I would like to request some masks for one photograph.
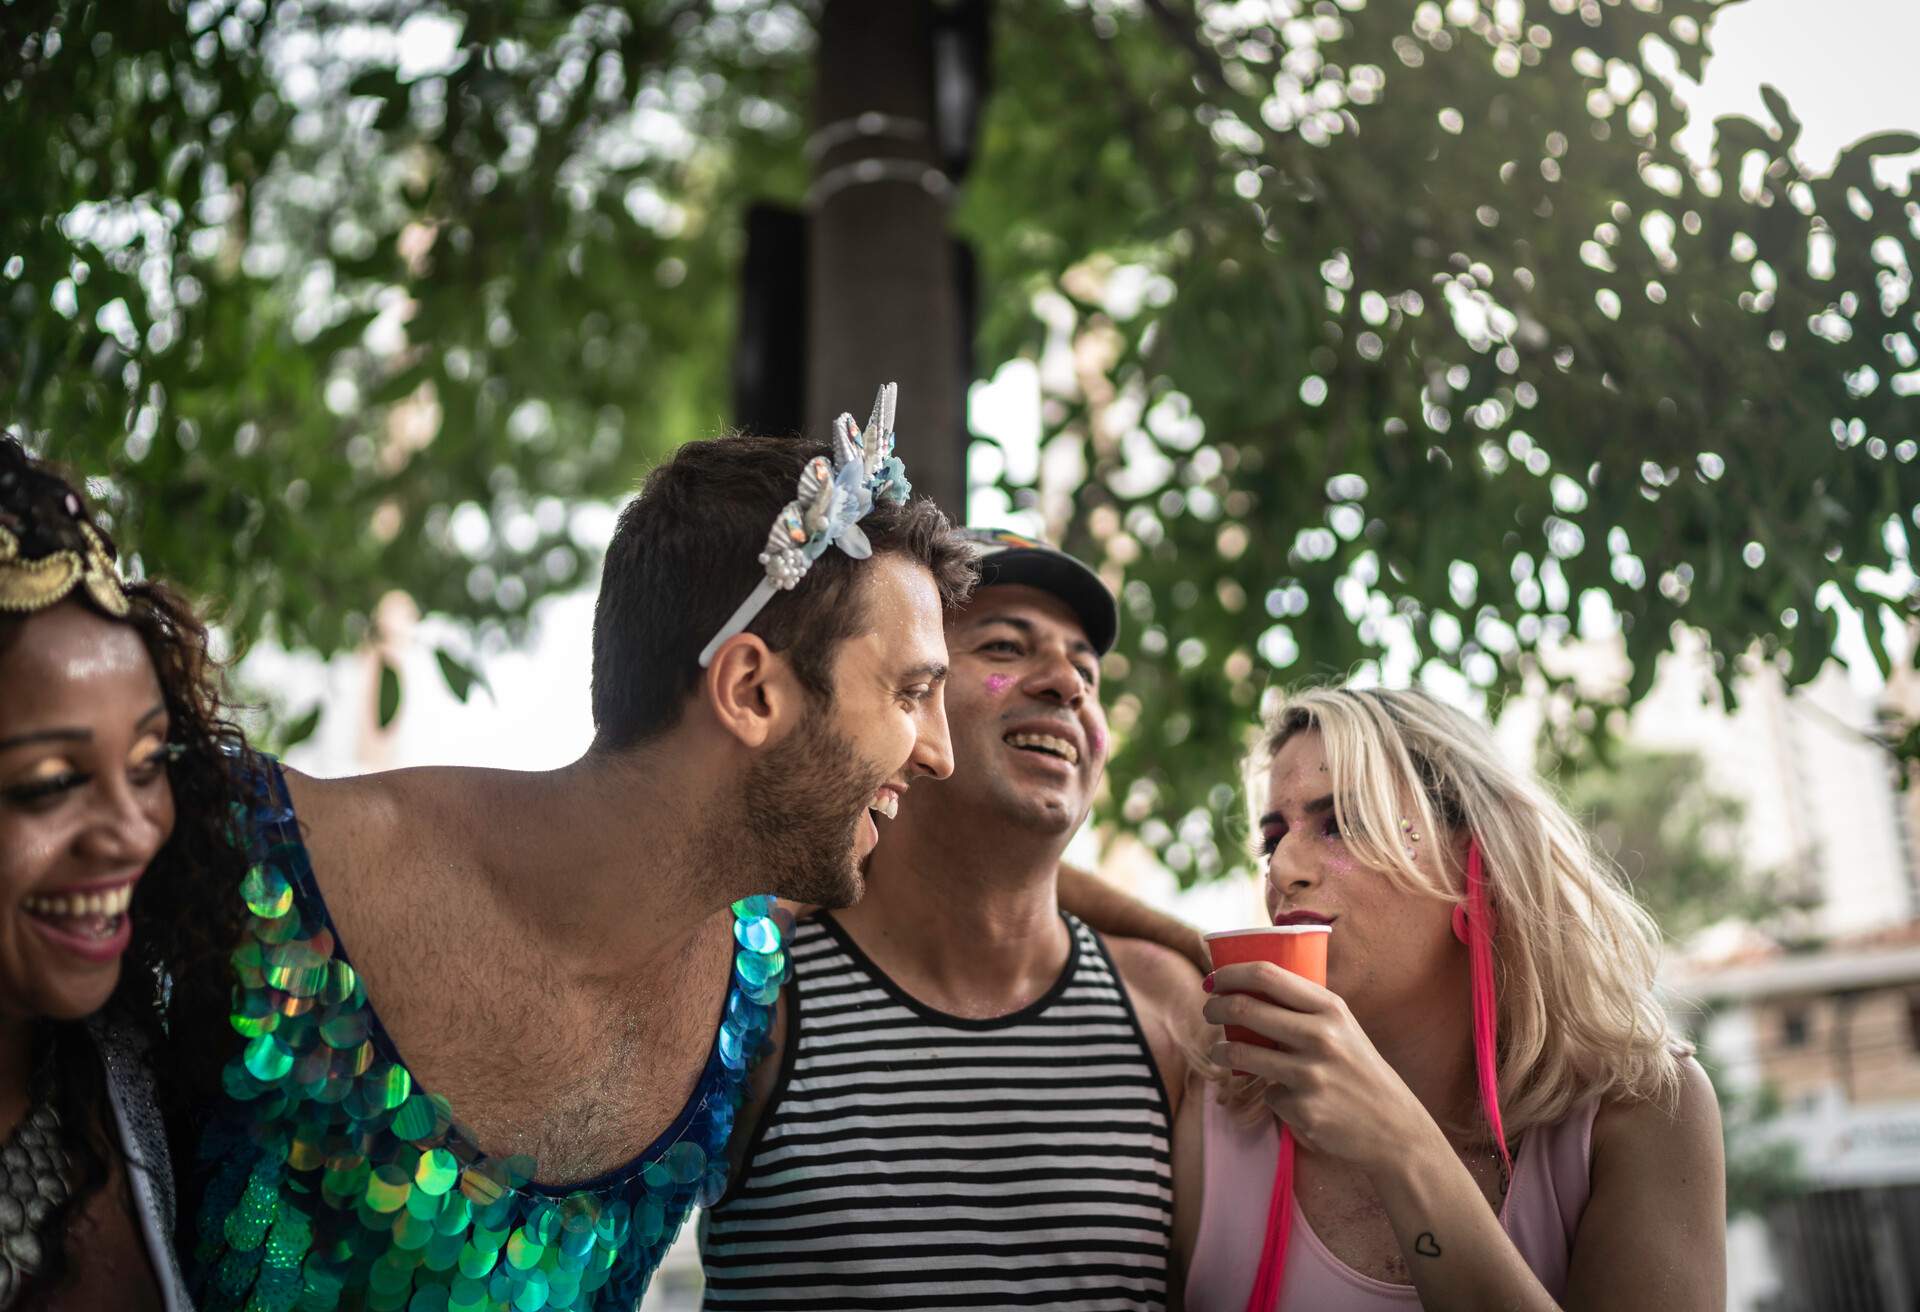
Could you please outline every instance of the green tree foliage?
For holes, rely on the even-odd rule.
[[[403,588],[427,611],[516,630],[540,595],[580,584],[599,544],[576,537],[568,510],[579,498],[617,499],[662,449],[721,428],[738,216],[747,198],[803,178],[790,85],[804,64],[776,53],[805,35],[799,12],[780,7],[723,19],[694,4],[589,9],[524,2],[433,12],[416,5],[216,3],[129,5],[17,0],[0,11],[0,367],[7,415],[74,468],[107,476],[100,490],[144,565],[224,603],[228,631],[241,647],[263,635],[326,655],[363,640],[382,594]],[[422,43],[450,54],[423,71],[405,63]],[[466,669],[448,656],[441,667],[462,694]],[[383,684],[383,715],[399,693]]]
[[[1615,749],[1606,760],[1584,754],[1577,760],[1560,759],[1555,770],[1570,810],[1586,825],[1599,846],[1630,880],[1634,893],[1670,939],[1681,939],[1710,923],[1730,917],[1761,918],[1779,906],[1770,872],[1748,870],[1741,858],[1740,836],[1746,808],[1741,800],[1715,791],[1704,778],[1701,759],[1693,752],[1628,748]]]
[[[1705,631],[1723,671],[1755,641],[1795,679],[1812,677],[1835,635],[1823,583],[1878,617],[1859,570],[1906,560],[1905,517],[1916,502],[1911,245],[1920,208],[1873,186],[1871,157],[1920,148],[1909,134],[1858,143],[1825,178],[1806,176],[1791,154],[1798,125],[1774,96],[1774,127],[1723,119],[1714,170],[1696,171],[1673,143],[1685,116],[1655,69],[1701,70],[1708,3],[1303,5],[1289,22],[1245,21],[1254,6],[1206,5],[1197,23],[1173,0],[1145,0],[1138,14],[1029,5],[1000,49],[1002,77],[967,217],[988,245],[992,285],[1050,289],[1067,300],[1081,381],[1052,399],[1050,438],[1078,449],[1090,474],[1074,494],[1074,545],[1125,578],[1118,717],[1128,731],[1112,772],[1120,807],[1188,878],[1229,863],[1227,757],[1269,683],[1341,674],[1394,642],[1496,694],[1543,669],[1535,650],[1576,632],[1587,593],[1605,599],[1624,627],[1637,697],[1677,623]],[[1038,347],[1037,327],[1016,298],[998,297],[985,358]]]
[[[1920,149],[1906,135],[1861,142],[1825,177],[1806,176],[1791,154],[1797,125],[1776,97],[1772,125],[1722,121],[1715,169],[1697,172],[1673,145],[1682,117],[1661,71],[1701,71],[1706,0],[1235,4],[1206,0],[1038,0],[997,6],[993,86],[982,149],[956,218],[984,270],[978,369],[1064,344],[1078,369],[1046,402],[1050,466],[1084,465],[1067,513],[1069,541],[1121,583],[1128,622],[1112,680],[1124,747],[1113,763],[1114,807],[1191,879],[1226,867],[1230,766],[1264,686],[1380,658],[1391,640],[1497,694],[1541,670],[1535,651],[1572,633],[1589,593],[1619,614],[1640,693],[1674,623],[1697,626],[1724,659],[1756,643],[1795,678],[1810,676],[1833,638],[1824,585],[1874,612],[1914,501],[1912,205],[1874,185],[1870,158]],[[437,6],[208,0],[147,5],[15,0],[0,12],[0,368],[8,414],[77,466],[106,474],[119,528],[149,567],[227,601],[230,632],[328,652],[361,640],[379,594],[402,587],[428,611],[512,629],[539,595],[578,583],[595,545],[571,533],[569,505],[621,493],[661,448],[721,428],[742,206],[753,198],[798,199],[814,7],[761,0],[566,6],[532,0]],[[437,25],[455,34],[444,62],[409,62]]]

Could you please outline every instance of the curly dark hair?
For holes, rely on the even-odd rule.
[[[139,633],[161,685],[174,751],[166,769],[177,812],[174,828],[137,885],[131,907],[133,931],[117,985],[98,1016],[145,1039],[149,1053],[169,1056],[152,1062],[161,1111],[175,1139],[176,1161],[194,1109],[215,1091],[220,1059],[236,1041],[227,1018],[230,995],[230,954],[243,931],[246,907],[236,892],[248,862],[237,830],[254,761],[223,697],[221,668],[210,653],[208,629],[183,597],[164,583],[148,580],[125,585],[130,608],[124,617],[107,616]],[[104,1071],[84,1023],[43,1020],[35,1026],[35,1070],[54,1074],[54,1105],[69,1133],[75,1168],[71,1198],[50,1224],[45,1266],[32,1287],[51,1290],[66,1276],[66,1232],[89,1198],[105,1184],[115,1154]],[[63,548],[87,552],[81,525],[89,525],[113,551],[77,487],[10,437],[0,435],[0,520],[20,541],[21,557],[32,560]],[[34,614],[0,614],[0,653],[19,640],[35,622]],[[105,615],[82,586],[70,595]]]

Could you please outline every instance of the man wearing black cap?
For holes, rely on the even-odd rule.
[[[707,1308],[1024,1306],[1125,1308],[1175,1305],[1168,1260],[1173,1220],[1172,1131],[1188,1075],[1184,1044],[1198,1039],[1199,972],[1176,951],[1140,940],[1102,937],[1059,908],[1059,858],[1089,811],[1109,749],[1099,663],[1117,635],[1115,599],[1087,566],[1043,544],[1008,533],[968,530],[982,574],[971,603],[949,615],[946,703],[955,767],[950,780],[915,782],[883,829],[860,904],[803,919],[792,941],[793,981],[783,996],[776,1053],[762,1063],[730,1189],[703,1226]]]

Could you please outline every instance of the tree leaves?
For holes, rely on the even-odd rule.
[[[1072,321],[1049,324],[1075,351],[1077,371],[1048,398],[1047,442],[1078,446],[1092,476],[1073,493],[1067,540],[1127,591],[1130,619],[1110,674],[1120,749],[1109,769],[1113,806],[1185,879],[1208,877],[1236,861],[1232,759],[1266,689],[1299,680],[1453,671],[1494,700],[1527,682],[1557,690],[1569,728],[1600,733],[1612,702],[1556,658],[1590,609],[1617,615],[1629,700],[1645,693],[1677,623],[1705,633],[1726,681],[1750,655],[1806,680],[1827,653],[1814,593],[1864,566],[1900,570],[1881,529],[1919,501],[1913,407],[1889,385],[1916,327],[1901,207],[1874,187],[1858,147],[1828,181],[1806,176],[1789,152],[1799,126],[1777,93],[1767,98],[1779,135],[1740,117],[1720,121],[1715,175],[1702,174],[1672,143],[1682,113],[1641,53],[1709,21],[1706,3],[1510,15],[1374,4],[1274,28],[1227,6],[1152,6],[1137,20],[1072,21],[1036,5],[1003,23],[1002,68],[965,216],[991,274],[1068,293]],[[1145,122],[1126,189],[1037,188],[1029,160],[1084,159],[1097,124]],[[1163,306],[1113,294],[1139,271],[1166,278],[1175,292]],[[1016,350],[1023,322],[990,323],[996,353]]]
[[[401,684],[398,672],[383,658],[379,663],[378,684],[378,723],[382,730],[390,726],[398,713],[401,700]]]
[[[1783,151],[1790,150],[1799,137],[1801,130],[1801,122],[1791,111],[1783,95],[1771,84],[1761,84],[1760,94],[1768,112],[1780,128],[1780,146]]]
[[[0,358],[5,420],[67,465],[101,477],[116,532],[153,572],[222,604],[223,624],[240,652],[262,635],[325,655],[365,641],[374,600],[399,588],[428,612],[517,635],[540,596],[580,584],[592,545],[574,541],[564,507],[579,498],[619,499],[663,449],[724,428],[731,270],[739,212],[766,191],[797,197],[805,171],[799,144],[806,34],[785,4],[748,4],[704,26],[652,8],[573,14],[518,3],[475,9],[443,68],[399,68],[400,42],[338,40],[344,26],[376,32],[384,17],[352,5],[261,6],[201,33],[181,8],[49,3],[11,12],[0,71]],[[118,305],[131,322],[116,335],[97,326]]]
[[[443,648],[436,648],[434,654],[441,674],[448,688],[459,702],[465,705],[474,686],[487,687],[484,678],[476,671]]]
[[[284,726],[279,734],[275,746],[276,754],[283,755],[294,747],[308,740],[317,729],[322,713],[322,705],[316,704]]]
[[[1920,150],[1920,134],[1909,132],[1887,132],[1867,136],[1848,148],[1848,153],[1866,157],[1895,156],[1913,153]]]

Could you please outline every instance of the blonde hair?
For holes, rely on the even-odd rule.
[[[1680,1042],[1654,992],[1661,938],[1655,922],[1630,894],[1623,875],[1536,777],[1505,762],[1486,726],[1423,692],[1314,688],[1294,692],[1266,718],[1259,745],[1246,761],[1248,793],[1258,811],[1274,756],[1303,731],[1320,733],[1332,782],[1335,818],[1355,859],[1404,890],[1462,905],[1466,878],[1452,843],[1434,842],[1446,868],[1444,884],[1416,866],[1401,840],[1403,817],[1420,836],[1468,833],[1479,843],[1492,910],[1500,1107],[1507,1134],[1560,1120],[1587,1097],[1655,1099],[1671,1107],[1679,1089]]]

